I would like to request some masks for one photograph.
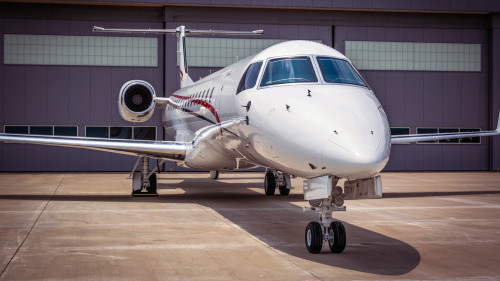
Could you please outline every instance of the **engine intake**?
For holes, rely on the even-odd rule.
[[[140,80],[132,80],[125,83],[120,90],[119,103],[119,112],[121,117],[125,120],[131,122],[144,122],[150,119],[150,118],[154,112],[156,101],[156,95],[153,86],[147,82]]]

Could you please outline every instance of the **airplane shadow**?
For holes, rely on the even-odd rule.
[[[417,267],[421,259],[419,252],[412,246],[402,241],[343,221],[347,234],[347,244],[346,249],[341,255],[331,253],[327,244],[323,244],[323,251],[319,254],[311,254],[307,252],[304,243],[305,226],[310,222],[318,219],[317,214],[313,213],[304,213],[300,207],[290,204],[289,201],[303,202],[303,195],[294,193],[287,196],[266,196],[261,193],[251,190],[250,188],[262,188],[262,177],[248,183],[231,183],[202,179],[186,179],[182,182],[175,184],[160,184],[158,188],[182,188],[186,193],[164,196],[165,201],[178,203],[195,202],[210,208],[237,225],[255,237],[278,250],[298,258],[326,265],[373,274],[386,275],[404,275]],[[264,207],[261,211],[255,207],[260,205]],[[228,199],[231,203],[228,208]],[[274,227],[265,227],[272,224]]]
[[[205,178],[184,178],[180,183],[162,183],[162,181],[173,180],[159,177],[157,189],[162,193],[159,197],[140,198],[127,195],[87,195],[83,194],[39,195],[0,195],[0,199],[71,201],[92,201],[170,203],[195,203],[212,209],[253,236],[267,244],[271,247],[299,259],[326,265],[362,272],[385,276],[404,275],[417,267],[421,259],[419,252],[414,247],[402,241],[343,221],[347,234],[347,247],[343,254],[331,254],[327,244],[323,244],[323,251],[319,254],[309,254],[305,248],[304,241],[305,227],[309,221],[317,220],[317,215],[313,213],[303,213],[301,208],[288,202],[303,202],[302,194],[291,194],[287,196],[266,196],[251,189],[256,188],[262,188],[262,179],[250,179],[245,183],[230,183],[235,178],[222,178],[227,182],[210,180]],[[168,194],[168,189],[183,189],[184,194]],[[256,206],[262,206],[261,210]]]

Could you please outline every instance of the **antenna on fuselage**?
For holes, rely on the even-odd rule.
[[[96,32],[107,32],[130,33],[140,33],[144,34],[148,33],[165,34],[169,34],[176,35],[178,44],[179,63],[181,84],[181,88],[192,84],[193,82],[188,73],[188,69],[186,47],[185,37],[188,35],[229,35],[233,36],[244,35],[262,35],[264,30],[244,31],[235,31],[213,30],[194,30],[186,29],[185,26],[180,26],[175,29],[119,29],[105,28],[94,26],[93,31]]]

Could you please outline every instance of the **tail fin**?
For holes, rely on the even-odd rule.
[[[496,132],[500,132],[500,111],[499,114],[497,125]]]
[[[192,35],[262,35],[264,30],[244,31],[234,31],[212,30],[190,30],[185,28],[185,26],[180,26],[175,29],[113,29],[105,28],[94,26],[93,31],[96,32],[107,32],[130,33],[140,33],[144,34],[148,33],[165,34],[174,34],[177,36],[178,46],[179,62],[180,70],[181,88],[189,85],[193,83],[192,79],[189,77],[188,70],[186,48],[186,44],[185,39],[187,34]]]
[[[175,30],[177,31],[176,36],[177,36],[178,48],[177,52],[179,56],[180,81],[180,84],[181,88],[182,88],[189,85],[193,83],[193,81],[189,75],[188,72],[187,57],[186,48],[186,44],[185,40],[186,36],[186,31],[185,26],[180,26]]]

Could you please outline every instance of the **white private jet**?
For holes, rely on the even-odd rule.
[[[149,169],[149,158],[175,162],[181,166],[210,171],[211,178],[217,179],[219,171],[236,171],[260,166],[267,168],[264,181],[265,195],[273,195],[277,187],[281,195],[288,195],[291,187],[290,176],[304,177],[304,198],[312,206],[304,209],[320,213],[320,222],[311,222],[306,226],[305,241],[307,250],[312,253],[319,253],[325,240],[333,253],[342,253],[346,244],[346,234],[343,224],[332,219],[332,211],[345,211],[344,198],[358,196],[357,187],[381,196],[381,182],[378,174],[388,162],[392,143],[405,143],[419,141],[500,135],[500,121],[496,130],[466,133],[391,136],[388,120],[381,104],[349,60],[336,50],[323,44],[307,41],[289,41],[272,46],[195,82],[189,77],[186,59],[185,35],[221,34],[232,35],[259,35],[263,31],[242,32],[203,30],[189,30],[182,26],[176,29],[108,29],[94,26],[96,32],[126,32],[176,34],[178,41],[181,87],[168,98],[156,96],[153,87],[145,81],[135,80],[124,83],[119,94],[119,112],[124,119],[131,122],[145,122],[151,117],[156,108],[163,109],[163,122],[167,135],[174,141],[139,141],[98,139],[78,137],[55,137],[26,135],[0,134],[0,141],[84,148],[138,156],[133,172],[132,195],[156,194],[156,168]],[[347,179],[343,189],[337,185],[339,179]],[[141,172],[135,171],[142,158]]]

